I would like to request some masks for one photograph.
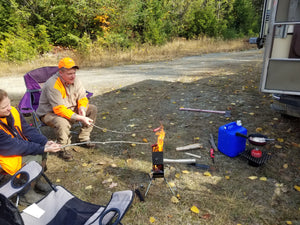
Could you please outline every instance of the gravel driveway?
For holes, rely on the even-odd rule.
[[[78,70],[77,74],[87,89],[97,95],[101,94],[110,90],[122,87],[138,82],[151,79],[154,80],[177,81],[187,81],[194,76],[201,76],[201,73],[213,73],[222,72],[225,68],[238,66],[242,63],[244,64],[248,61],[257,61],[258,63],[262,61],[262,50],[250,50],[250,51],[223,53],[216,53],[197,56],[190,56],[168,61],[149,63],[134,65],[118,66],[107,68],[93,68],[91,69],[85,68]],[[12,76],[8,77],[0,77],[0,88],[6,90],[10,96],[20,97],[25,93],[26,89],[23,78],[19,76]]]

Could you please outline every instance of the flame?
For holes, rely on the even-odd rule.
[[[161,152],[163,151],[163,147],[165,134],[164,130],[162,125],[161,124],[159,131],[158,131],[154,134],[158,136],[157,141],[158,151]]]

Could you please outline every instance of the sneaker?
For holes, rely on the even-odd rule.
[[[72,155],[68,150],[63,150],[58,152],[58,156],[66,161],[72,161],[73,160],[73,156]]]
[[[85,144],[80,145],[82,146],[82,147],[91,149],[96,147],[96,144],[89,141],[85,141]]]
[[[41,192],[45,194],[51,191],[52,189],[48,183],[45,183],[40,180],[39,179],[35,185],[35,189],[39,192]]]
[[[28,206],[39,201],[40,200],[45,196],[40,194],[39,194],[34,191],[34,190],[30,188],[28,192],[26,194],[21,196],[20,199],[19,204],[22,206]]]

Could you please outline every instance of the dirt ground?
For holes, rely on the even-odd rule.
[[[97,105],[99,111],[95,127],[92,133],[92,140],[98,142],[97,148],[90,150],[75,145],[73,153],[75,160],[71,162],[64,162],[55,155],[49,155],[47,174],[54,183],[62,185],[81,199],[98,204],[106,204],[112,192],[126,189],[139,190],[143,195],[149,183],[149,174],[152,168],[152,152],[151,145],[158,141],[153,129],[163,125],[166,135],[164,141],[164,159],[181,159],[194,158],[183,153],[188,152],[202,156],[196,162],[210,166],[209,174],[204,170],[189,165],[174,163],[165,165],[165,176],[179,198],[175,201],[169,188],[162,179],[155,179],[143,202],[136,195],[132,205],[122,221],[126,224],[249,224],[285,224],[290,221],[294,224],[300,224],[300,195],[294,185],[300,186],[299,172],[300,168],[300,119],[285,117],[269,109],[272,99],[270,95],[259,92],[259,83],[262,66],[262,58],[243,58],[234,53],[235,60],[230,60],[230,53],[223,55],[223,62],[209,68],[198,58],[193,71],[184,71],[185,60],[180,67],[173,67],[173,75],[178,73],[176,77],[157,75],[150,72],[159,66],[148,67],[149,76],[139,80],[131,79],[130,83],[123,82],[129,77],[118,77],[111,87],[107,86],[105,90],[97,90],[97,82],[101,82],[101,77],[89,81],[88,88],[96,94],[91,98],[91,103]],[[216,143],[218,143],[218,127],[240,119],[244,127],[248,130],[248,134],[260,133],[274,139],[259,149],[272,157],[262,165],[257,167],[249,165],[247,160],[241,156],[230,158],[219,151],[215,152],[215,164],[210,157],[209,134],[213,135]],[[179,107],[215,110],[231,110],[231,117],[227,118],[222,114],[180,111]],[[176,151],[176,147],[187,145],[199,142],[204,148],[182,152]],[[45,126],[42,132],[52,139],[54,134]],[[191,212],[193,205],[199,209],[199,213]],[[145,65],[136,65],[141,74]],[[211,53],[210,62],[217,62],[222,60],[213,58]],[[253,145],[247,143],[246,149],[254,149]],[[163,65],[173,64],[165,61]],[[74,142],[78,141],[74,135]]]

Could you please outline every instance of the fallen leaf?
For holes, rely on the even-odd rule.
[[[179,201],[177,197],[176,196],[172,196],[171,201],[171,202],[175,204],[179,203]]]
[[[191,209],[191,211],[197,214],[201,213],[200,212],[199,210],[196,206],[192,206]]]
[[[300,186],[294,185],[295,190],[299,191],[300,193]]]
[[[60,179],[56,179],[56,183],[58,183],[62,181]]]
[[[157,220],[153,217],[150,217],[149,221],[151,222],[149,223],[153,223]]]
[[[85,187],[85,190],[91,190],[93,188],[92,185],[89,185]]]
[[[104,128],[103,130],[102,128],[102,132],[105,132],[103,133],[107,132],[107,128]]]
[[[256,130],[256,132],[260,133],[260,131],[261,133],[263,129],[261,127],[257,127]]]
[[[180,177],[180,173],[176,173],[175,176],[178,180]]]
[[[256,114],[252,112],[250,112],[250,113],[248,114],[252,116]]]
[[[284,140],[283,138],[277,138],[277,141],[281,143],[285,141]]]
[[[296,147],[300,147],[300,144],[294,142],[290,143],[292,144],[292,146]]]
[[[292,221],[286,221],[286,224],[290,225],[293,224]]]
[[[212,216],[208,213],[205,214],[201,216],[203,219],[208,219]]]
[[[212,176],[210,172],[207,171],[202,174],[205,176]]]
[[[102,180],[102,184],[108,183],[112,182],[112,178],[109,178],[103,181]]]
[[[134,133],[130,136],[135,137],[136,137],[136,134]]]
[[[278,118],[273,118],[274,121],[278,121]]]
[[[190,172],[187,170],[183,170],[182,173],[184,174],[188,174]]]
[[[284,169],[287,169],[288,168],[288,164],[286,162],[283,166]]]
[[[112,165],[111,163],[111,167],[116,168],[117,166],[117,165],[113,163]]]
[[[263,181],[267,181],[267,178],[265,177],[260,177],[260,180]]]
[[[148,143],[148,140],[145,138],[143,138],[143,142]]]
[[[230,178],[230,176],[225,176],[225,179],[229,180]]]
[[[104,120],[107,118],[104,116],[101,118]]]
[[[112,182],[109,187],[110,188],[116,187],[117,185],[117,183]]]
[[[248,179],[254,180],[258,178],[257,176],[249,176]]]
[[[87,163],[83,163],[82,166],[85,167],[89,165]]]
[[[275,146],[274,147],[278,149],[281,149],[282,147],[282,146],[275,144]]]
[[[197,137],[194,137],[194,140],[199,140],[201,138]]]
[[[175,183],[171,182],[169,182],[170,187],[175,187],[176,186]],[[168,185],[167,184],[167,186],[168,186]]]

